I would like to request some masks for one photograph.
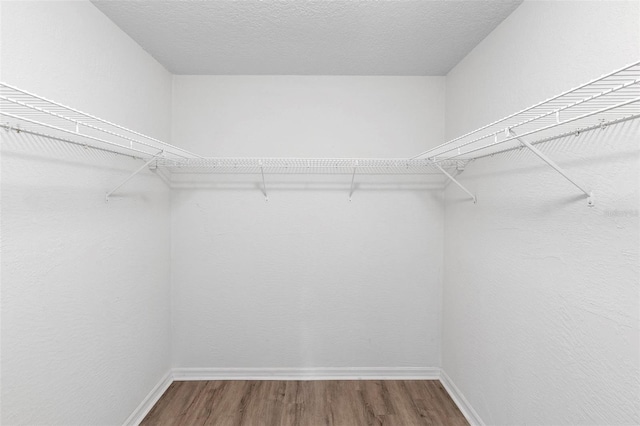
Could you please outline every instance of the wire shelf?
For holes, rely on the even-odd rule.
[[[61,104],[10,85],[0,82],[0,115],[2,119],[0,127],[7,129],[52,139],[59,141],[147,160],[156,156],[160,156],[177,161],[183,161],[190,158],[198,158],[199,156],[188,151],[110,122]]]
[[[172,174],[176,173],[251,174],[259,173],[278,174],[352,174],[355,169],[358,174],[423,174],[439,172],[429,160],[424,159],[410,160],[405,158],[391,159],[351,158],[206,158],[183,149],[53,101],[0,81],[0,127],[10,130],[39,136],[63,142],[137,158],[156,166],[165,168]],[[446,163],[444,167],[462,168],[466,162],[462,159]]]
[[[473,160],[521,147],[521,139],[526,139],[529,143],[534,144],[600,128],[640,117],[640,62],[636,62],[625,67],[515,113],[414,156],[413,159],[428,158],[440,163],[457,159]]]
[[[430,161],[426,159],[409,160],[405,158],[387,159],[357,158],[230,158],[214,158],[192,159],[181,161],[175,161],[168,159],[158,159],[157,166],[167,168],[172,174],[197,173],[232,174],[353,174],[354,170],[358,174],[441,174],[438,168]],[[461,169],[466,165],[467,160],[452,160],[442,164],[443,167]]]
[[[106,195],[106,199],[123,185],[146,167],[159,167],[168,171],[170,176],[189,174],[261,174],[266,197],[265,174],[351,174],[351,194],[356,174],[441,174],[461,188],[476,203],[476,196],[454,177],[471,161],[525,146],[568,180],[588,198],[589,205],[593,207],[593,198],[591,190],[572,179],[563,169],[532,145],[600,128],[640,117],[640,65],[639,61],[494,122],[410,158],[207,158],[39,96],[0,81],[0,128],[48,138],[58,141],[128,156],[143,160],[143,165]]]

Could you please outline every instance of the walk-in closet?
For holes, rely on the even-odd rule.
[[[338,425],[640,425],[640,1],[492,0],[488,1],[356,0],[0,1],[0,388],[1,425]]]

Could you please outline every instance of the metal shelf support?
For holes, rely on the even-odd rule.
[[[357,160],[354,165],[351,182],[350,188],[349,199],[350,203],[352,201],[352,197],[354,190],[354,186],[355,176],[358,164]]]
[[[116,191],[139,173],[148,166],[155,161],[162,155],[164,151],[163,150],[159,152],[143,165],[134,172],[128,177],[119,184],[112,190],[106,193],[105,200],[107,202],[109,201],[109,197]]]
[[[266,183],[265,179],[263,165],[261,161],[260,164],[260,169],[262,177],[263,189],[263,193],[265,197],[265,201],[269,201],[267,193]]]
[[[445,175],[466,193],[470,196],[474,204],[478,203],[477,202],[477,197],[472,193],[457,180],[450,174],[441,167],[438,163],[434,162],[432,163]]]
[[[582,192],[586,195],[589,208],[595,206],[595,201],[593,196],[593,192],[586,189],[580,184],[573,179],[559,166],[552,160],[539,150],[531,144],[520,137],[511,129],[507,129],[508,134],[509,134],[518,140],[521,144],[527,148],[551,167]]]

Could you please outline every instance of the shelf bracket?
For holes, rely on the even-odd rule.
[[[356,161],[354,165],[351,182],[350,188],[349,199],[350,203],[352,201],[352,197],[354,190],[354,186],[355,176],[357,168],[358,162]]]
[[[474,204],[477,203],[477,199],[475,195],[472,193],[457,180],[440,166],[437,162],[432,162],[436,167],[454,183],[470,196]]]
[[[262,162],[260,162],[260,168],[262,177],[263,187],[263,193],[265,197],[265,201],[268,201],[268,198],[266,184],[263,167]]]
[[[165,152],[161,150],[148,161],[134,172],[128,177],[119,184],[112,190],[106,193],[105,201],[108,202],[111,195],[139,173],[145,168],[155,161]]]
[[[517,135],[512,129],[508,129],[508,133],[518,140],[522,145],[526,147],[551,167],[554,169],[572,184],[586,195],[589,208],[595,206],[595,201],[593,196],[593,192],[586,189],[581,185],[574,180],[559,166],[552,160],[534,146]]]

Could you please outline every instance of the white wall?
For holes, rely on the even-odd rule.
[[[584,198],[567,182],[532,155],[522,152],[481,160],[469,166],[460,179],[478,194],[478,205],[462,202],[458,188],[447,189],[443,334],[443,368],[487,424],[636,424],[640,423],[638,217],[638,123],[632,122],[541,147],[573,176],[595,190],[597,206],[589,209]],[[452,137],[620,67],[640,59],[640,2],[564,2],[526,1],[447,76],[447,137]]]
[[[107,205],[103,195],[140,165],[139,161],[74,148],[2,131],[2,309],[2,350],[1,354],[2,424],[63,424],[67,425],[122,424],[170,367],[170,294],[169,191],[159,178],[148,171],[131,181]],[[68,2],[2,2],[2,80],[41,95],[168,141],[170,135],[171,76],[89,2]]]
[[[440,319],[443,216],[440,191],[434,183],[441,182],[440,177],[390,176],[356,177],[357,188],[351,203],[347,200],[351,176],[267,175],[268,203],[262,197],[260,176],[216,176],[206,179],[185,175],[172,196],[173,366],[196,368],[351,367],[438,367],[440,363]],[[174,81],[173,116],[173,140],[188,149],[211,156],[303,156],[367,157],[408,156],[444,140],[444,77],[238,77],[175,76]]]
[[[262,199],[258,176],[182,176],[171,202],[162,181],[148,171],[132,181],[107,205],[102,194],[140,163],[56,146],[15,134],[2,134],[2,330],[2,424],[120,424],[170,367],[170,306],[173,302],[174,367],[369,367],[440,366],[441,328],[443,367],[488,424],[617,424],[639,422],[638,260],[638,123],[629,123],[578,138],[579,143],[548,145],[545,149],[579,179],[595,188],[598,205],[591,209],[563,180],[525,152],[474,163],[460,178],[479,195],[479,205],[462,202],[456,187],[448,189],[445,228],[437,177],[358,177],[353,202],[347,202],[350,176],[266,176],[270,201]],[[231,156],[407,156],[444,141],[445,78],[410,77],[175,77],[172,116],[171,76],[87,2],[2,2],[2,80],[79,108],[206,155]],[[446,81],[446,131],[449,138],[639,58],[639,3],[593,2],[526,2],[451,72]],[[443,244],[446,286],[442,293]],[[169,275],[174,286],[170,302]]]

